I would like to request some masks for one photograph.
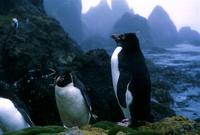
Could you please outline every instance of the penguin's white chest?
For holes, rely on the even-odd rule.
[[[118,63],[119,65],[118,58],[118,54],[121,52],[122,48],[123,47],[117,47],[114,51],[111,58],[111,66],[112,78],[113,86],[115,93],[116,96],[117,94],[117,85],[119,78],[120,74],[119,69]]]
[[[131,118],[130,113],[129,106],[131,103],[133,98],[129,90],[128,89],[128,85],[130,84],[127,84],[127,89],[126,93],[124,93],[126,97],[126,103],[128,107],[126,108],[122,107],[119,102],[119,100],[117,94],[117,87],[120,75],[119,66],[119,61],[118,56],[122,49],[122,47],[117,47],[114,51],[111,58],[111,65],[112,79],[114,91],[116,97],[119,105],[122,110],[125,117],[130,119]]]
[[[19,130],[21,129],[30,127],[30,125],[25,121],[23,116],[22,115],[14,105],[9,99],[1,98],[0,96],[0,132],[2,129],[2,131],[6,130],[7,131],[12,131]]]
[[[78,88],[74,87],[73,83],[69,83],[66,87],[61,88],[61,87],[56,86],[55,91],[56,100],[57,106],[59,113],[64,125],[68,127],[79,126],[83,126],[89,123],[90,117],[89,109],[88,108],[83,96],[81,92]]]

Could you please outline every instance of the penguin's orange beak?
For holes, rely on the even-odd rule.
[[[111,37],[113,39],[117,42],[121,39],[120,38],[118,34],[112,34]]]

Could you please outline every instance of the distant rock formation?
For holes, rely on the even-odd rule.
[[[125,0],[112,0],[112,4],[110,8],[106,0],[101,0],[101,2],[95,7],[91,8],[88,12],[83,15],[83,20],[86,26],[87,26],[87,30],[89,31],[89,36],[91,36],[91,34],[98,35],[100,35],[104,37],[108,37],[111,31],[114,24],[124,13],[129,12],[133,12],[129,9],[128,5]]]
[[[173,45],[177,43],[178,41],[178,34],[176,28],[174,24],[167,13],[162,7],[158,6],[156,6],[153,10],[148,19],[148,23],[150,27],[152,32],[152,36],[154,41],[157,46],[162,47],[168,47]]]
[[[133,11],[131,11],[129,7],[127,2],[125,1],[127,0],[112,0],[111,5],[112,13],[115,18],[115,21],[121,17],[124,13],[128,12],[132,12],[133,13]]]
[[[90,9],[87,13],[83,15],[83,20],[89,32],[87,32],[89,35],[90,37],[92,34],[97,35],[107,36],[109,32],[112,29],[110,28],[113,24],[113,19],[112,21],[113,15],[112,17],[112,12],[107,2],[107,0],[102,0],[99,4],[99,5]],[[87,34],[86,36],[88,36]]]
[[[184,43],[199,44],[200,46],[200,35],[197,31],[193,30],[189,27],[183,27],[179,30],[178,34],[179,34],[180,41]]]
[[[81,47],[84,51],[87,51],[95,49],[100,49],[105,48],[107,51],[106,47],[107,48],[109,47],[107,43],[109,42],[103,37],[99,35],[93,35],[87,38],[82,42]]]
[[[81,0],[64,0],[66,1],[60,0],[44,0],[44,6],[46,11],[48,15],[54,18],[59,21],[61,25],[64,29],[69,35],[71,37],[78,42],[80,42],[82,39],[83,30],[82,29],[82,22],[81,18],[82,6]]]
[[[153,43],[151,35],[150,27],[149,27],[146,19],[138,15],[135,15],[131,13],[125,13],[115,24],[112,31],[114,33],[122,33],[133,32],[137,34],[140,40],[140,43],[143,48],[153,47]]]

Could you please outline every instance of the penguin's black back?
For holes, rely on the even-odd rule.
[[[118,88],[118,96],[121,96],[121,103],[124,107],[126,105],[125,100],[125,94],[126,88],[129,82],[129,86],[128,88],[131,93],[133,97],[133,101],[130,106],[130,112],[133,119],[133,121],[151,121],[151,112],[150,114],[151,108],[150,102],[151,94],[151,82],[149,72],[145,62],[145,59],[141,50],[140,51],[139,43],[138,39],[132,36],[131,36],[129,40],[126,42],[122,42],[122,50],[118,55],[119,67],[120,75],[117,88]]]
[[[81,94],[82,94],[87,105],[89,112],[90,110],[90,112],[92,116],[92,111],[91,102],[89,97],[87,93],[87,90],[80,77],[79,77],[77,72],[73,72],[71,73],[74,86],[78,88],[79,90],[80,88]]]

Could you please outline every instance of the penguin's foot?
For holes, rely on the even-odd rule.
[[[127,118],[125,120],[124,118],[121,122],[117,122],[117,125],[127,127],[131,124],[131,120]]]
[[[82,135],[81,130],[80,131],[79,127],[73,127],[71,128],[67,128],[64,135]]]
[[[124,119],[120,122],[125,123],[126,123],[130,121],[127,117],[126,119]]]

